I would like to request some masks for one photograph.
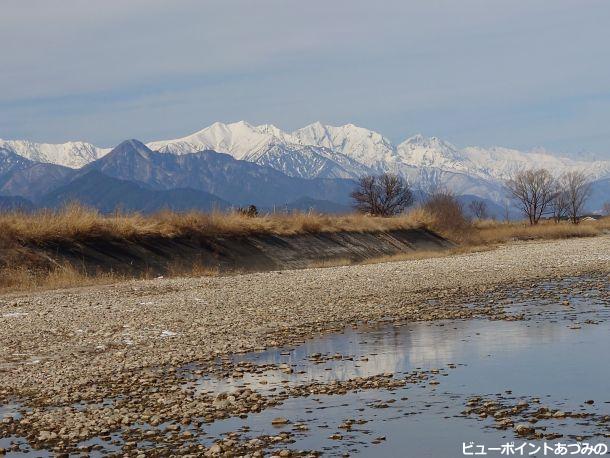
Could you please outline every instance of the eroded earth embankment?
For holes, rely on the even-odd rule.
[[[195,266],[214,268],[224,271],[258,271],[306,268],[318,263],[341,261],[356,262],[420,250],[437,250],[452,246],[451,242],[426,229],[401,229],[382,232],[326,232],[291,235],[257,234],[244,236],[212,237],[195,236],[189,237],[139,237],[132,240],[103,238],[90,238],[77,241],[55,241],[37,245],[27,245],[18,249],[0,251],[0,264],[10,265],[21,264],[43,268],[59,263],[68,263],[77,269],[88,273],[113,272],[131,275],[140,273],[165,274],[171,271],[188,271]]]

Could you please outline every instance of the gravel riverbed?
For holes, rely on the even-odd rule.
[[[0,325],[2,329],[0,360],[0,386],[4,388],[30,388],[36,390],[53,390],[53,383],[68,384],[86,382],[92,378],[111,376],[118,371],[162,364],[179,364],[215,352],[243,351],[284,342],[288,339],[361,320],[377,320],[387,317],[414,320],[448,318],[472,312],[456,305],[472,294],[480,294],[495,286],[536,279],[576,275],[590,271],[610,272],[610,236],[592,238],[510,244],[494,250],[447,257],[366,265],[260,273],[221,277],[162,279],[129,282],[108,286],[0,296]],[[446,302],[446,308],[431,302],[432,298]]]
[[[594,273],[607,280],[610,269],[610,236],[553,241],[512,243],[493,250],[439,258],[354,266],[272,272],[222,277],[165,279],[121,283],[109,286],[0,296],[0,401],[18,400],[34,409],[30,419],[12,428],[36,442],[64,450],[82,440],[112,431],[117,426],[145,422],[158,417],[158,422],[206,411],[210,415],[239,414],[241,408],[263,410],[266,400],[253,397],[241,407],[219,414],[214,398],[194,400],[176,388],[181,382],[178,368],[195,361],[200,367],[224,354],[296,343],[317,334],[362,321],[429,320],[487,316],[493,319],[517,319],[489,299],[497,288],[522,284],[528,286],[539,280]],[[109,398],[121,400],[122,409],[74,408],[74,403],[93,405]],[[49,406],[66,408],[49,410]]]

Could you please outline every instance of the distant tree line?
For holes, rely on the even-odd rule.
[[[509,196],[531,225],[538,224],[543,217],[548,216],[557,222],[566,219],[577,225],[583,214],[586,202],[591,193],[591,180],[583,171],[571,171],[555,176],[545,168],[516,171],[505,183]],[[400,175],[388,173],[377,175],[368,175],[360,178],[357,187],[351,195],[356,209],[363,213],[375,216],[388,217],[402,213],[414,203],[414,193],[408,181]],[[461,224],[465,219],[462,205],[452,193],[443,189],[441,185],[437,183],[427,196],[421,207],[441,219],[445,219],[449,223]],[[490,217],[485,200],[473,200],[468,205],[469,212],[475,218],[481,220]],[[610,215],[610,201],[603,206],[606,213]],[[508,217],[508,206],[506,212]]]
[[[531,225],[537,224],[544,215],[550,215],[557,223],[563,219],[569,219],[573,224],[578,224],[583,213],[586,202],[591,192],[591,180],[583,171],[568,171],[555,178],[547,169],[536,169],[520,170],[513,174],[506,184],[510,194],[521,211],[526,217]]]

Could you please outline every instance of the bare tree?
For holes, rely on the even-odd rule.
[[[487,206],[484,200],[472,200],[468,206],[469,210],[474,217],[480,220],[488,218]]]
[[[358,187],[351,195],[355,202],[355,207],[358,211],[378,216],[386,217],[398,214],[413,203],[413,194],[409,185],[406,180],[395,174],[385,173],[378,176],[364,176],[359,180]]]
[[[569,206],[569,202],[568,195],[565,191],[562,186],[561,180],[557,180],[555,184],[555,194],[554,198],[550,204],[553,220],[557,223],[568,216]]]
[[[565,198],[567,202],[567,214],[572,222],[578,225],[579,219],[583,212],[585,203],[591,192],[591,182],[588,176],[583,171],[570,171],[561,175],[559,179],[562,194],[565,193]]]
[[[602,209],[603,213],[607,216],[610,216],[610,201],[608,201],[604,203]]]
[[[555,196],[554,178],[548,170],[544,169],[530,169],[516,172],[506,183],[508,189],[510,194],[517,203],[517,205],[526,216],[532,225],[537,224],[542,216],[548,209]]]

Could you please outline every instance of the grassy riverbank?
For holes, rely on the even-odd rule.
[[[351,233],[383,233],[395,230],[426,228],[434,231],[457,244],[449,250],[409,251],[388,256],[371,257],[361,262],[370,263],[443,256],[466,252],[490,249],[504,243],[520,240],[545,240],[596,236],[610,231],[610,218],[575,225],[565,222],[557,224],[548,220],[533,227],[523,222],[475,221],[463,221],[459,224],[445,223],[419,207],[404,215],[391,218],[380,218],[356,214],[336,216],[311,213],[271,214],[250,217],[237,213],[185,213],[163,212],[149,216],[119,213],[107,215],[79,206],[71,206],[59,211],[47,211],[32,213],[10,213],[0,215],[0,291],[26,290],[39,288],[48,289],[110,283],[134,278],[146,279],[157,275],[147,270],[128,274],[110,269],[91,271],[57,257],[48,256],[47,262],[34,261],[29,251],[32,247],[41,248],[52,246],[75,247],[88,242],[119,245],[184,238],[247,237],[256,235],[295,236],[306,234]],[[220,274],[218,267],[193,262],[191,265],[177,264],[167,270],[167,276],[206,276]],[[310,267],[323,267],[352,264],[353,260],[341,258],[325,258],[311,262]]]

